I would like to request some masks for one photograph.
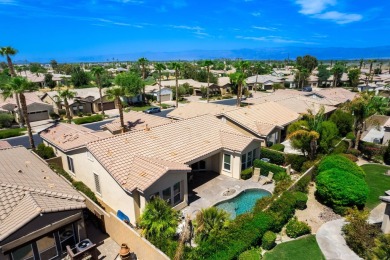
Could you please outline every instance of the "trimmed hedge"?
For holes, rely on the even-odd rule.
[[[286,154],[285,158],[285,162],[287,165],[291,164],[291,167],[295,170],[299,172],[303,171],[302,170],[302,167],[304,163],[308,160],[305,156],[293,154]]]
[[[281,180],[286,178],[286,174],[288,178],[288,176],[285,169],[277,165],[262,161],[258,159],[256,159],[253,164],[254,164],[254,167],[259,168],[260,168],[260,171],[261,175],[266,176],[268,176],[269,172],[273,172],[275,174],[274,175],[273,179],[277,181]]]
[[[296,201],[296,208],[302,210],[304,210],[306,207],[306,203],[307,205],[308,198],[307,194],[298,191],[294,193],[294,194]]]
[[[346,171],[339,169],[333,169],[321,172],[316,178],[317,188],[316,194],[321,201],[335,209],[338,207],[349,207],[356,206],[360,207],[364,205],[367,199],[369,190],[367,184],[362,177],[358,176]]]
[[[278,143],[279,144],[275,144],[268,148],[274,150],[281,152],[283,152],[285,148],[286,147],[282,144]]]
[[[252,167],[246,169],[242,171],[241,172],[241,179],[246,180],[251,178],[253,173]]]
[[[258,260],[262,259],[261,249],[259,248],[254,248],[249,250],[248,250],[244,252],[239,255],[238,260]]]
[[[348,159],[353,162],[357,162],[358,160],[358,158],[352,154],[341,154],[342,156]]]
[[[324,171],[337,169],[348,172],[358,177],[363,178],[365,177],[365,172],[357,165],[353,162],[342,155],[331,155],[326,157],[322,160],[318,166],[318,172],[320,173]]]
[[[14,116],[12,114],[4,113],[0,113],[0,128],[7,128],[12,126],[12,122],[14,121]]]
[[[290,192],[286,192],[281,195],[279,199],[275,200],[270,206],[267,211],[273,218],[273,220],[271,230],[275,232],[279,232],[288,221],[294,214],[295,213],[296,201],[295,196]]]
[[[298,221],[296,217],[295,217],[291,219],[286,226],[286,234],[291,238],[296,238],[306,234],[310,234],[311,233],[311,229],[305,222],[299,221]]]
[[[275,242],[276,240],[276,235],[275,233],[271,231],[266,231],[262,238],[262,245],[261,245],[263,249],[270,250],[277,245],[276,244]]]
[[[49,159],[55,157],[55,154],[53,148],[49,146],[44,146],[46,145],[42,143],[38,145],[36,150],[35,151],[41,158],[45,159]]]
[[[270,162],[274,164],[281,165],[283,165],[285,162],[285,158],[283,153],[279,152],[266,148],[261,148],[261,156],[262,158],[266,158],[270,159]]]
[[[26,131],[26,128],[14,128],[16,129],[12,129],[0,130],[0,139],[3,139],[13,137],[20,136],[24,134],[23,132]]]
[[[103,115],[98,114],[94,115],[80,118],[73,119],[73,122],[78,125],[81,124],[96,122],[104,120],[103,119]]]
[[[308,193],[308,186],[311,180],[311,176],[309,175],[307,175],[303,177],[296,183],[294,190],[300,192],[304,193]]]

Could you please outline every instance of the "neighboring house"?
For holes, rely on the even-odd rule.
[[[384,145],[388,145],[390,141],[390,116],[389,118],[384,124],[384,136],[382,144]]]
[[[362,141],[378,144],[387,145],[388,142],[390,138],[390,118],[389,116],[379,115],[374,115],[369,118],[366,121],[362,135]]]
[[[207,82],[199,82],[192,79],[179,79],[178,81],[178,85],[181,86],[184,84],[189,84],[193,89],[193,95],[201,95],[201,88],[203,87],[207,87]],[[170,88],[172,89],[176,87],[176,80],[164,80],[166,81],[161,81],[161,83],[162,87],[166,88]],[[156,85],[158,88],[158,83],[153,84]],[[212,84],[213,83],[210,83],[210,87]]]
[[[123,113],[124,119],[124,124],[128,127],[127,131],[135,131],[142,130],[149,127],[153,127],[173,122],[173,120],[167,118],[144,113],[142,112],[131,111]],[[101,129],[110,131],[113,134],[118,134],[122,133],[120,122],[120,118],[116,118],[116,119],[109,123],[101,126]]]
[[[173,110],[169,113],[168,112],[167,117],[178,120],[191,118],[199,116],[209,114],[207,115],[219,116],[223,114],[225,112],[233,110],[238,109],[236,106],[232,106],[222,105],[214,103],[195,102],[191,102],[191,103],[186,104],[177,108]]]
[[[181,209],[188,205],[188,173],[192,172],[192,178],[197,178],[197,171],[210,171],[225,175],[233,178],[240,179],[241,170],[251,166],[254,159],[260,156],[259,150],[261,141],[257,138],[245,135],[211,115],[204,115],[163,125],[126,133],[88,143],[86,150],[80,150],[72,156],[76,169],[74,176],[77,180],[81,180],[92,189],[108,211],[115,212],[121,211],[129,217],[131,223],[134,225],[150,199],[157,196],[161,197],[177,210]],[[50,131],[46,135],[51,136]]]
[[[284,80],[283,78],[270,75],[256,75],[249,77],[246,79],[246,83],[249,90],[253,90],[251,89],[257,84],[261,89],[268,90],[272,89],[274,84],[284,84]]]
[[[76,116],[80,113],[86,114],[89,113],[97,113],[101,111],[100,97],[98,88],[86,88],[82,89],[72,89],[72,91],[76,92],[75,98],[68,100],[69,105],[72,116]],[[57,114],[59,109],[65,109],[64,102],[58,102],[58,91],[51,91],[46,93],[41,97],[42,101],[53,105],[55,111]],[[102,89],[103,108],[106,110],[115,109],[117,104],[112,100],[108,100],[108,98],[105,94],[106,89]]]
[[[268,147],[269,146],[281,142],[284,137],[285,139],[287,127],[292,123],[296,121],[300,118],[299,114],[275,102],[268,102],[262,104],[250,106],[226,112],[221,115],[221,119],[229,125],[233,126],[241,132],[263,139]]]
[[[39,134],[45,144],[49,146],[53,147],[54,151],[57,156],[61,156],[63,168],[70,174],[74,177],[79,169],[83,167],[83,161],[75,162],[74,159],[74,155],[86,152],[86,144],[90,142],[105,138],[112,136],[109,132],[103,131],[94,131],[80,125],[60,123],[46,129],[40,132]]]
[[[160,102],[160,91],[158,85],[159,84],[155,85],[149,86],[151,85],[145,86],[145,93],[153,95],[156,98],[157,102]],[[162,87],[161,90],[161,102],[173,101],[173,94],[172,89],[164,87]]]
[[[13,147],[6,141],[0,140],[0,149],[11,148]]]
[[[218,85],[220,89],[221,95],[225,95],[227,93],[231,93],[232,88],[233,84],[231,84],[230,77],[219,77],[218,80]]]
[[[35,92],[28,92],[24,93],[26,100],[27,110],[29,121],[31,122],[49,119],[50,112],[54,111],[53,110],[53,106],[49,104],[42,102]],[[0,94],[0,109],[6,111],[15,115],[15,120],[19,123],[19,118],[17,110],[17,101],[13,98],[8,98],[4,100]]]
[[[84,197],[48,167],[46,163],[23,147],[15,147],[0,150],[0,259],[62,259],[66,253],[66,245],[73,246],[81,240],[87,238],[83,216],[83,209],[85,208]]]
[[[23,71],[25,72],[20,72],[19,75],[26,78],[30,81],[38,84],[42,88],[47,87],[45,81],[45,74],[41,73],[32,73],[29,71]],[[61,74],[49,73],[53,75],[52,80],[56,82],[57,85],[65,83],[64,82],[64,78],[72,78],[70,77],[72,76],[68,75]]]

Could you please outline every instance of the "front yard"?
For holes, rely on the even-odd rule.
[[[316,260],[325,259],[316,241],[315,235],[311,235],[292,241],[283,243],[278,245],[273,249],[265,254],[264,257],[265,260],[278,260],[282,259],[297,260],[305,260],[305,259],[309,260],[316,259]]]
[[[377,206],[380,203],[379,196],[383,196],[385,191],[390,189],[390,176],[384,175],[385,171],[390,170],[390,167],[382,165],[374,164],[367,164],[360,167],[365,171],[366,175],[365,179],[369,187],[369,194],[365,206],[371,210]]]
[[[17,128],[13,129],[10,129],[0,130],[0,139],[3,139],[13,137],[19,136],[23,135],[26,130],[26,128]]]

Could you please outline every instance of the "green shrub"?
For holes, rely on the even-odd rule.
[[[54,120],[55,119],[61,118],[60,117],[60,116],[54,112],[50,112],[49,114],[50,118]]]
[[[246,169],[242,171],[241,172],[241,179],[246,180],[251,178],[253,173],[252,167]]]
[[[277,165],[265,162],[258,159],[257,158],[254,162],[254,167],[259,168],[260,168],[261,175],[266,176],[270,173],[268,172],[272,172],[274,173],[274,177],[272,178],[277,181],[282,179],[285,178],[286,174],[286,170],[283,168]]]
[[[359,149],[363,155],[367,157],[368,159],[372,159],[374,157],[380,155],[378,156],[382,157],[385,151],[385,148],[379,145],[372,143],[361,141],[359,144]]]
[[[383,160],[385,164],[390,165],[390,141],[383,155]]]
[[[294,193],[294,194],[296,201],[296,208],[302,210],[304,210],[306,207],[306,203],[307,205],[308,198],[307,194],[298,191]]]
[[[291,219],[286,226],[286,234],[291,238],[296,238],[303,235],[312,233],[311,232],[311,228],[304,222],[298,221],[296,217],[295,217]]]
[[[353,132],[349,132],[348,134],[347,132],[346,138],[351,140],[354,141],[356,137],[354,133]]]
[[[365,172],[355,163],[345,157],[341,155],[331,155],[326,157],[319,163],[318,168],[318,172],[320,173],[324,171],[336,169],[342,170],[350,173],[358,177],[363,178],[365,177]]]
[[[170,105],[162,103],[161,106],[162,109],[165,109],[170,108]]]
[[[283,144],[279,143],[277,144],[275,144],[272,146],[268,148],[270,149],[282,152],[284,151],[285,147]]]
[[[295,212],[296,200],[294,195],[290,192],[285,192],[276,200],[271,204],[267,211],[272,217],[273,218],[272,225],[273,223],[271,230],[278,233],[287,222],[294,214]]]
[[[261,156],[262,158],[266,158],[270,159],[270,162],[274,164],[281,165],[283,165],[285,162],[284,154],[280,152],[275,151],[267,148],[261,148]]]
[[[14,120],[14,116],[12,114],[4,113],[0,113],[0,128],[6,128],[11,127]]]
[[[353,162],[357,162],[358,160],[358,158],[352,154],[341,154],[341,156],[343,156]]]
[[[296,184],[294,190],[299,192],[308,193],[308,186],[311,180],[311,176],[310,175],[306,175],[300,179]]]
[[[357,157],[360,156],[361,152],[359,150],[352,148],[351,148],[347,150],[347,154],[351,154]]]
[[[60,109],[59,108],[58,113],[60,116],[65,116],[66,114],[66,110],[64,109]]]
[[[257,200],[254,208],[253,211],[255,214],[263,211],[267,206],[271,204],[271,203],[274,199],[275,198],[271,196],[268,196],[264,197],[260,198],[262,199]]]
[[[275,186],[274,193],[276,195],[280,194],[285,191],[287,190],[287,189],[292,183],[290,176],[289,176],[286,174],[289,178],[288,179],[284,179],[277,182]]]
[[[90,123],[95,122],[101,121],[103,120],[103,116],[99,114],[97,114],[92,116],[79,118],[73,120],[74,123],[79,125],[80,124]]]
[[[354,121],[354,117],[351,113],[344,111],[340,109],[338,109],[331,115],[332,116],[328,119],[337,125],[339,132],[341,136],[345,136],[346,134],[352,130],[352,128]]]
[[[339,206],[345,207],[358,206],[363,206],[367,199],[369,190],[366,182],[362,178],[355,175],[346,171],[339,169],[335,168],[327,171],[320,172],[316,179],[317,187],[316,196],[326,204],[332,207]]]
[[[315,165],[317,161],[310,161],[312,160],[304,162],[301,168],[301,172],[304,173],[308,170],[313,166]]]
[[[261,250],[260,248],[253,248],[244,252],[239,255],[238,260],[258,260],[262,259]]]
[[[41,158],[45,159],[49,159],[55,157],[55,154],[53,148],[49,146],[44,146],[46,145],[42,143],[38,145],[35,151]]]
[[[341,141],[336,147],[335,146],[332,152],[334,154],[346,153],[347,149],[348,151],[349,143],[346,141],[345,140]]]
[[[270,250],[274,247],[275,247],[276,243],[275,244],[276,239],[276,235],[275,233],[271,231],[267,231],[263,236],[262,240],[262,244],[261,245],[263,249]]]
[[[305,156],[293,154],[286,154],[285,158],[285,162],[287,165],[291,164],[291,167],[295,170],[299,172],[303,171],[302,170],[302,167],[305,161],[306,162],[308,160]]]
[[[0,130],[0,139],[4,139],[6,138],[19,136],[23,135],[23,132],[26,131],[26,128],[14,128],[16,129],[12,129]]]

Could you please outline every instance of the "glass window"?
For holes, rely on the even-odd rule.
[[[30,244],[28,244],[16,250],[11,253],[13,259],[22,260],[32,260],[34,259],[32,245]]]
[[[38,249],[41,259],[52,259],[52,258],[57,256],[58,254],[57,252],[55,239],[53,235],[53,234],[49,235],[48,235],[36,241]]]
[[[76,242],[73,226],[73,224],[69,224],[69,225],[63,227],[58,231],[61,244],[62,251],[66,251],[66,246],[68,245],[72,248],[75,246]]]
[[[164,199],[167,203],[171,204],[171,187],[168,188],[164,190],[163,191],[163,201]]]
[[[257,149],[258,148],[254,149],[252,153],[253,153],[253,160],[257,159],[257,155],[256,157],[257,153]]]
[[[247,167],[251,167],[253,162],[252,153],[252,151],[250,151],[249,153],[248,151],[247,160]]]
[[[67,156],[68,168],[70,171],[74,173],[75,172],[74,168],[73,159],[71,157]]]
[[[101,188],[100,184],[99,175],[95,173],[94,172],[95,187],[97,193],[101,194]]]
[[[181,200],[181,186],[180,182],[179,182],[175,184],[173,188],[174,192],[174,204],[176,204],[180,202]]]
[[[160,197],[159,192],[157,192],[155,193],[151,195],[150,195],[149,199],[150,197],[150,201],[151,200],[155,198]]]
[[[199,161],[199,169],[201,170],[205,170],[206,168],[206,162],[204,160],[200,160],[202,161]]]
[[[241,162],[242,166],[241,164],[241,170],[247,169],[246,168],[246,154],[243,154],[241,157]]]
[[[231,167],[231,155],[227,154],[224,154],[224,169],[230,171]]]

